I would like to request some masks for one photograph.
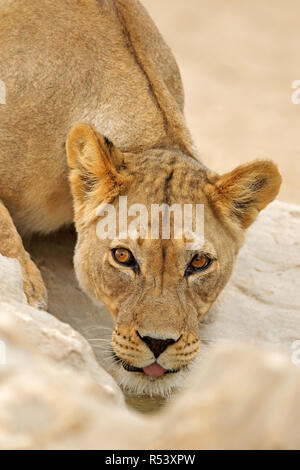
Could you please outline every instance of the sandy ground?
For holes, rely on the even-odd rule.
[[[292,82],[300,78],[300,0],[294,0],[160,0],[141,0],[145,6],[173,51],[180,67],[185,88],[187,121],[205,164],[217,172],[225,172],[242,163],[258,158],[273,159],[278,165],[283,176],[283,183],[279,198],[286,201],[300,203],[300,106],[292,103]]]

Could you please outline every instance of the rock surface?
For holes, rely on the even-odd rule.
[[[200,328],[203,341],[202,354],[184,391],[175,396],[163,412],[152,417],[140,416],[126,408],[122,394],[110,375],[99,365],[86,339],[108,339],[111,322],[109,315],[104,308],[95,307],[78,288],[72,269],[72,253],[74,245],[74,232],[67,231],[46,239],[33,239],[28,248],[42,271],[49,293],[51,314],[28,307],[22,288],[21,271],[17,261],[0,256],[0,346],[6,346],[0,349],[0,448],[18,449],[47,448],[153,448],[300,448],[300,364],[300,352],[292,349],[300,338],[299,259],[300,207],[277,202],[267,209],[249,231],[246,243],[239,256],[232,279]],[[103,350],[92,341],[98,360],[103,361]],[[292,352],[299,360],[292,364]],[[215,346],[224,348],[214,353]],[[235,344],[236,340],[243,341],[244,345]]]
[[[261,346],[255,347],[248,344],[240,345],[225,346],[211,352],[202,370],[197,371],[188,387],[172,405],[161,421],[158,435],[153,443],[154,448],[168,449],[300,449],[300,404],[299,400],[300,384],[300,367],[296,367],[283,355]]]
[[[26,322],[29,318],[35,321],[35,310],[19,307],[16,317],[14,307],[6,311],[3,303],[0,308],[0,337],[6,346],[6,364],[0,365],[0,449],[25,449],[70,448],[74,449],[91,448],[110,448],[114,444],[117,448],[138,447],[138,439],[130,430],[139,429],[140,419],[126,410],[118,388],[96,362],[91,366],[93,360],[83,339],[77,338],[76,343],[69,347],[77,334],[69,328],[70,340],[64,343],[65,332],[62,323],[52,341],[53,345],[61,334],[56,347],[65,349],[66,356],[59,359],[49,351],[53,347],[47,339],[48,349],[44,351],[45,341],[35,345],[23,333],[20,317]],[[46,336],[52,327],[50,319]],[[70,349],[74,355],[70,362]]]
[[[3,301],[27,303],[26,297],[23,291],[23,283],[22,276],[21,267],[19,263],[16,259],[3,257],[0,253],[0,301]]]

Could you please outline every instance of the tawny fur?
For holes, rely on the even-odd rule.
[[[40,274],[24,249],[18,232],[23,236],[37,232],[48,233],[74,221],[79,235],[75,253],[75,268],[80,285],[92,298],[104,301],[114,318],[116,325],[112,339],[112,348],[119,358],[136,367],[144,367],[154,361],[153,354],[137,334],[159,338],[173,338],[176,342],[161,354],[158,362],[167,369],[181,369],[180,374],[168,374],[152,382],[144,374],[127,372],[119,365],[114,365],[117,378],[129,389],[145,393],[168,393],[196,358],[199,347],[198,320],[209,308],[228,281],[246,229],[255,219],[259,211],[275,198],[279,190],[281,179],[275,164],[268,161],[258,161],[242,166],[223,176],[219,176],[206,168],[199,160],[183,116],[183,91],[180,75],[173,55],[141,4],[133,0],[0,0],[0,78],[6,85],[6,104],[0,106],[0,253],[19,259],[23,271],[24,289],[30,304],[45,307],[46,293]],[[127,195],[129,204],[139,202],[150,208],[151,203],[203,203],[205,207],[205,246],[201,249],[215,260],[208,270],[187,278],[183,275],[191,257],[184,240],[99,240],[96,234],[97,215],[94,210],[103,202],[117,203],[118,195]],[[119,245],[130,249],[140,264],[139,276],[125,267],[116,266],[110,250]]]

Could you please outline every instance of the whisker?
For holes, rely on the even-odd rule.
[[[103,339],[107,341],[110,341],[112,337],[112,334],[102,335],[104,334],[100,334],[98,335],[97,333],[97,338],[99,339]],[[87,340],[96,339],[94,334],[86,334],[84,335]]]
[[[95,348],[94,349],[102,352],[101,357],[111,357],[111,353],[108,352],[110,351],[104,350],[100,347],[95,346]],[[103,354],[106,353],[106,356]]]
[[[93,348],[91,349],[96,349],[100,350],[104,352],[110,352],[108,348],[105,345],[101,344],[93,343],[89,345]]]
[[[101,338],[89,338],[88,341],[93,342],[97,342],[99,341],[103,343],[110,344],[110,340],[109,339]]]
[[[104,329],[104,330],[100,328],[94,328],[92,329],[88,330],[90,331],[85,331],[84,334],[89,334],[94,333],[98,335],[99,335],[102,334],[100,335],[107,334],[105,335],[111,334],[113,333],[113,329],[107,329],[109,330]]]
[[[90,339],[92,340],[87,340],[89,341],[94,344],[94,343],[97,344],[97,343],[102,344],[102,345],[108,347],[106,348],[111,348],[111,338],[110,340],[94,339]]]
[[[106,357],[110,357],[110,355],[105,356],[105,354],[108,352],[98,347],[94,347],[96,348],[93,348],[94,352],[98,354],[101,358],[104,357],[102,358]]]
[[[112,331],[113,329],[112,327],[108,327],[100,325],[95,325],[84,329],[84,330],[82,331],[87,332],[100,329],[103,330],[107,330]]]
[[[104,361],[108,362],[112,363],[110,364],[117,363],[117,361],[113,360],[114,359],[110,356],[106,356],[100,355],[102,356],[98,357],[97,358],[100,363],[106,362]]]

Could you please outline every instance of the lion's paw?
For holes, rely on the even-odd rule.
[[[22,264],[23,280],[23,286],[24,292],[27,298],[28,304],[33,307],[40,310],[47,310],[47,293],[40,271],[28,255],[26,262]]]

